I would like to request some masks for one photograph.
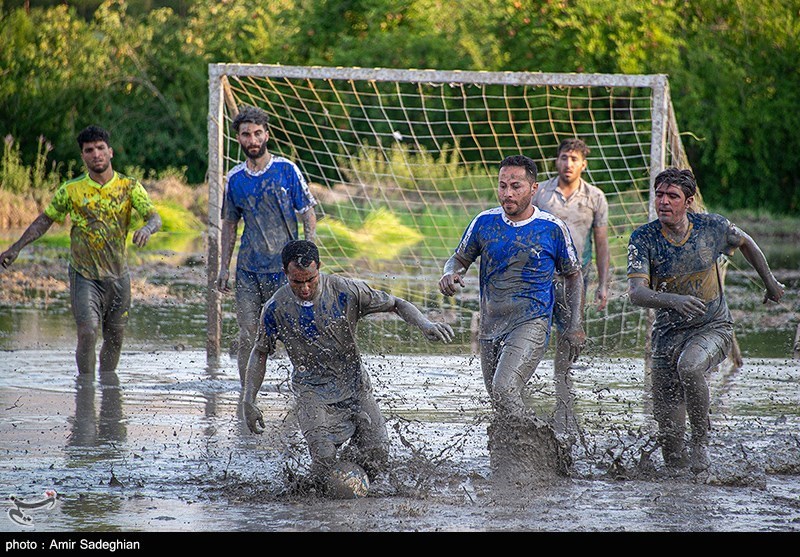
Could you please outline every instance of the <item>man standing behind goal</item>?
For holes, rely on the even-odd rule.
[[[239,143],[247,158],[228,172],[222,212],[221,264],[217,282],[218,289],[223,292],[229,291],[229,267],[235,246],[239,221],[244,219],[244,227],[236,267],[236,307],[239,336],[237,361],[240,379],[243,386],[248,361],[256,336],[262,307],[286,280],[282,268],[281,251],[288,242],[298,238],[298,212],[302,217],[304,237],[313,242],[316,228],[315,200],[297,166],[285,158],[270,154],[267,150],[269,117],[262,109],[246,106],[233,119],[232,125]]]
[[[581,175],[586,168],[589,149],[585,142],[577,138],[569,138],[562,141],[558,147],[556,161],[557,176],[542,183],[537,190],[532,201],[534,205],[560,218],[568,227],[582,266],[584,300],[588,286],[592,267],[593,243],[596,248],[596,260],[598,284],[595,294],[596,307],[601,311],[606,307],[608,294],[609,254],[607,226],[608,222],[608,206],[604,193],[598,188],[584,181]],[[554,425],[557,432],[565,432],[570,425],[574,425],[574,396],[572,390],[570,348],[564,336],[564,332],[570,320],[569,307],[565,299],[564,281],[556,276],[555,289],[554,323],[558,332],[554,365],[556,399]]]
[[[553,276],[558,273],[564,276],[567,302],[570,306],[570,322],[565,333],[572,359],[577,357],[585,339],[580,312],[582,297],[581,268],[567,227],[560,219],[535,207],[531,201],[537,187],[537,169],[534,161],[526,156],[509,156],[501,162],[498,180],[498,198],[501,206],[483,212],[472,220],[455,252],[447,261],[438,287],[445,296],[455,295],[457,283],[464,287],[463,277],[470,265],[480,257],[480,358],[485,385],[499,414],[504,417],[525,418],[529,416],[522,397],[523,389],[534,373],[547,346],[553,310]]]
[[[670,467],[689,467],[697,474],[709,467],[708,440],[710,426],[707,375],[713,367],[723,361],[731,348],[733,323],[724,295],[719,268],[720,254],[731,255],[738,248],[760,276],[766,288],[764,302],[781,300],[785,287],[775,279],[761,250],[751,237],[720,215],[691,212],[697,189],[692,171],[669,168],[657,175],[654,182],[657,219],[636,229],[629,240],[627,271],[630,301],[636,305],[656,309],[656,315],[652,330],[652,382],[654,415],[657,423],[664,462]],[[687,413],[691,428],[691,455],[685,453],[684,436]]]

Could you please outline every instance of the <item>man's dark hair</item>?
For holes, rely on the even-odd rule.
[[[511,166],[524,168],[527,176],[531,183],[536,183],[538,171],[535,161],[528,157],[523,155],[507,156],[500,164],[500,168]]]
[[[557,156],[558,158],[563,151],[576,151],[581,153],[584,159],[587,159],[590,152],[590,150],[584,141],[578,138],[568,138],[561,141],[557,151]]]
[[[233,129],[238,133],[240,125],[243,123],[250,123],[263,126],[263,128],[267,131],[269,123],[269,116],[266,112],[259,108],[245,105],[241,107],[238,113],[233,120],[232,125]]]
[[[294,262],[299,266],[305,268],[310,266],[312,262],[316,263],[318,268],[320,264],[319,252],[317,246],[312,242],[305,240],[294,240],[287,243],[282,250],[282,260],[283,268],[287,270],[289,263]]]
[[[84,144],[102,141],[110,146],[110,134],[107,130],[95,125],[90,125],[79,132],[77,139],[78,146],[82,150]]]
[[[673,167],[664,170],[657,175],[654,182],[654,189],[663,184],[680,186],[686,198],[688,198],[695,195],[697,190],[696,180],[693,174],[690,170],[684,170]]]

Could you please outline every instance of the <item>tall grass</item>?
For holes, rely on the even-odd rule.
[[[38,139],[37,152],[32,165],[26,165],[22,160],[19,143],[11,135],[7,135],[4,139],[2,160],[0,158],[0,188],[13,194],[21,195],[33,199],[37,206],[42,209],[49,195],[63,181],[62,172],[63,165],[54,161],[48,164],[48,155],[53,149],[52,144],[40,135]],[[70,164],[63,175],[67,178],[72,177],[72,165]]]
[[[482,165],[466,163],[457,142],[453,147],[445,143],[437,156],[422,146],[413,147],[402,143],[395,144],[388,148],[378,148],[363,142],[360,150],[353,156],[341,156],[341,166],[344,175],[350,183],[363,187],[374,197],[392,199],[418,199],[431,196],[435,199],[456,196],[460,199],[474,201],[483,201],[493,196],[494,185],[487,179],[487,171]]]

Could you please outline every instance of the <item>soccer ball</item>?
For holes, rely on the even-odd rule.
[[[360,466],[352,462],[344,461],[340,461],[335,464],[328,473],[326,489],[326,494],[330,497],[338,499],[352,499],[365,497],[368,493],[370,482],[367,474]]]

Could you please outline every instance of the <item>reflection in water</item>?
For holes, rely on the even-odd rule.
[[[75,410],[74,416],[71,422],[71,431],[67,442],[68,446],[81,447],[91,447],[124,442],[127,437],[123,407],[122,393],[118,375],[114,372],[100,373],[101,400],[99,416],[96,415],[95,401],[96,393],[93,376],[84,374],[79,375],[76,379]]]

